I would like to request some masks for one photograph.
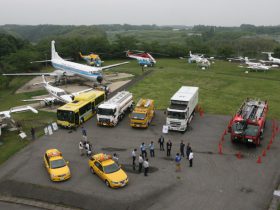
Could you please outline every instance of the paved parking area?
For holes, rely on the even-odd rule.
[[[49,202],[73,206],[85,209],[165,209],[194,209],[198,210],[211,209],[215,210],[224,209],[262,210],[267,208],[280,176],[279,164],[280,152],[279,154],[280,141],[278,135],[261,164],[256,164],[256,157],[260,155],[271,135],[271,122],[267,123],[265,138],[261,146],[257,148],[248,147],[244,145],[232,145],[226,136],[224,146],[224,155],[218,155],[218,142],[230,118],[227,116],[207,115],[203,117],[196,115],[192,123],[192,130],[185,133],[172,132],[164,136],[166,141],[170,138],[173,143],[172,158],[166,158],[165,152],[159,151],[157,140],[160,136],[165,117],[162,111],[157,111],[156,117],[149,129],[134,129],[129,127],[127,117],[115,128],[97,127],[95,117],[85,124],[88,134],[88,139],[93,144],[94,152],[118,153],[120,162],[127,171],[130,181],[127,187],[120,189],[110,189],[98,178],[90,173],[87,163],[87,158],[79,156],[78,143],[81,137],[81,129],[72,132],[61,129],[51,136],[45,136],[37,140],[15,155],[0,167],[0,193],[21,197],[32,198]],[[63,155],[70,163],[72,178],[66,182],[58,183],[51,183],[42,163],[42,157],[45,151],[50,148],[56,148],[62,151]],[[155,158],[149,158],[153,171],[148,177],[132,171],[131,166],[132,161],[130,156],[133,148],[137,148],[139,153],[139,147],[142,142],[149,144],[151,140],[156,143]],[[173,159],[179,150],[180,140],[190,143],[194,151],[194,167],[189,169],[187,160],[183,159],[181,172],[175,172],[175,164]],[[241,150],[245,156],[240,160],[236,158],[235,153]]]

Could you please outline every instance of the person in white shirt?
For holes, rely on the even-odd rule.
[[[144,170],[144,176],[148,176],[149,165],[148,158],[145,158],[147,159],[143,162]]]
[[[139,172],[140,173],[141,173],[144,160],[143,159],[142,155],[140,153],[138,161],[139,163],[139,168],[138,166]]]
[[[137,149],[135,148],[132,152],[132,156],[133,162],[132,160],[133,170],[135,170],[135,166],[136,154]]]
[[[194,151],[190,150],[189,159],[189,167],[192,167],[193,163],[193,156],[194,158],[193,152]]]
[[[80,141],[79,144],[80,155],[83,156],[84,155],[84,151],[82,150],[84,150],[84,146],[82,141]]]

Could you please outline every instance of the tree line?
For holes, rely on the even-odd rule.
[[[10,25],[0,27],[0,73],[7,72],[35,72],[40,70],[44,64],[30,64],[30,61],[50,59],[50,44],[51,40],[55,40],[58,51],[61,56],[65,58],[71,58],[75,61],[80,61],[79,52],[86,54],[90,52],[101,53],[102,59],[114,59],[125,58],[125,51],[131,49],[135,49],[167,55],[171,58],[187,55],[188,51],[196,53],[201,53],[223,59],[234,56],[244,56],[260,58],[262,51],[275,51],[275,57],[280,57],[280,43],[271,38],[259,36],[259,33],[267,33],[280,34],[280,27],[257,27],[249,25],[243,25],[239,27],[224,27],[202,26],[195,26],[191,29],[187,29],[181,28],[175,31],[177,41],[165,41],[164,37],[160,40],[153,40],[149,32],[143,39],[136,36],[139,31],[154,31],[161,34],[170,36],[171,27],[160,27],[155,25],[147,26],[115,25],[85,26],[56,26],[50,25],[28,26],[20,26]],[[0,87],[7,87],[10,79],[0,76]],[[116,32],[113,39],[109,38],[107,31],[110,29]],[[124,32],[128,30],[136,30],[128,35]],[[31,38],[37,42],[30,41]],[[25,38],[26,36],[30,39]]]

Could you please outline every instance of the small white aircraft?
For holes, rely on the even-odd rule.
[[[248,57],[245,57],[245,63],[247,66],[245,68],[252,70],[259,71],[266,71],[272,68],[274,67],[272,66],[268,66],[261,64],[263,63],[251,62],[249,61]],[[244,66],[240,65],[239,67],[244,68]]]
[[[245,62],[246,60],[246,57],[238,56],[238,57],[232,58],[228,58],[226,59],[230,62],[235,61]],[[247,57],[247,61],[248,60],[250,61],[251,60],[257,60],[255,59],[249,59]]]
[[[86,89],[81,91],[68,94],[62,89],[57,87],[55,87],[49,84],[50,83],[46,81],[44,75],[42,75],[42,78],[43,82],[41,83],[36,83],[32,85],[44,84],[43,85],[44,87],[52,97],[49,97],[37,99],[28,99],[22,100],[26,102],[33,101],[44,101],[46,105],[52,104],[55,102],[57,102],[68,103],[73,101],[74,97],[84,92],[88,92],[88,91],[92,90],[92,88]]]
[[[263,54],[267,54],[268,56],[268,60],[270,61],[265,61],[261,60],[261,62],[270,63],[280,66],[280,59],[278,58],[276,58],[272,57],[273,52],[262,52]]]
[[[37,62],[46,62],[50,61],[52,65],[56,70],[50,73],[20,73],[8,74],[4,74],[2,75],[11,76],[36,76],[43,75],[52,76],[56,77],[56,80],[59,81],[61,77],[66,76],[73,76],[77,75],[77,76],[85,78],[94,82],[102,83],[103,79],[102,71],[105,70],[118,66],[129,63],[130,62],[124,62],[106,66],[101,67],[97,67],[85,65],[65,60],[61,58],[58,54],[55,49],[55,41],[51,41],[51,60],[38,61],[34,61],[34,63]]]
[[[1,132],[2,128],[6,127],[7,125],[8,124],[4,123],[4,120],[10,119],[11,121],[11,114],[14,113],[29,111],[33,111],[32,112],[37,114],[38,112],[37,110],[30,106],[24,106],[22,107],[18,107],[12,108],[9,110],[5,111],[1,111],[0,114],[0,135],[1,137]]]

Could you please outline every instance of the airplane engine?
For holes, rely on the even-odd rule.
[[[96,78],[97,82],[101,83],[103,81],[103,77],[101,76],[99,76]]]

